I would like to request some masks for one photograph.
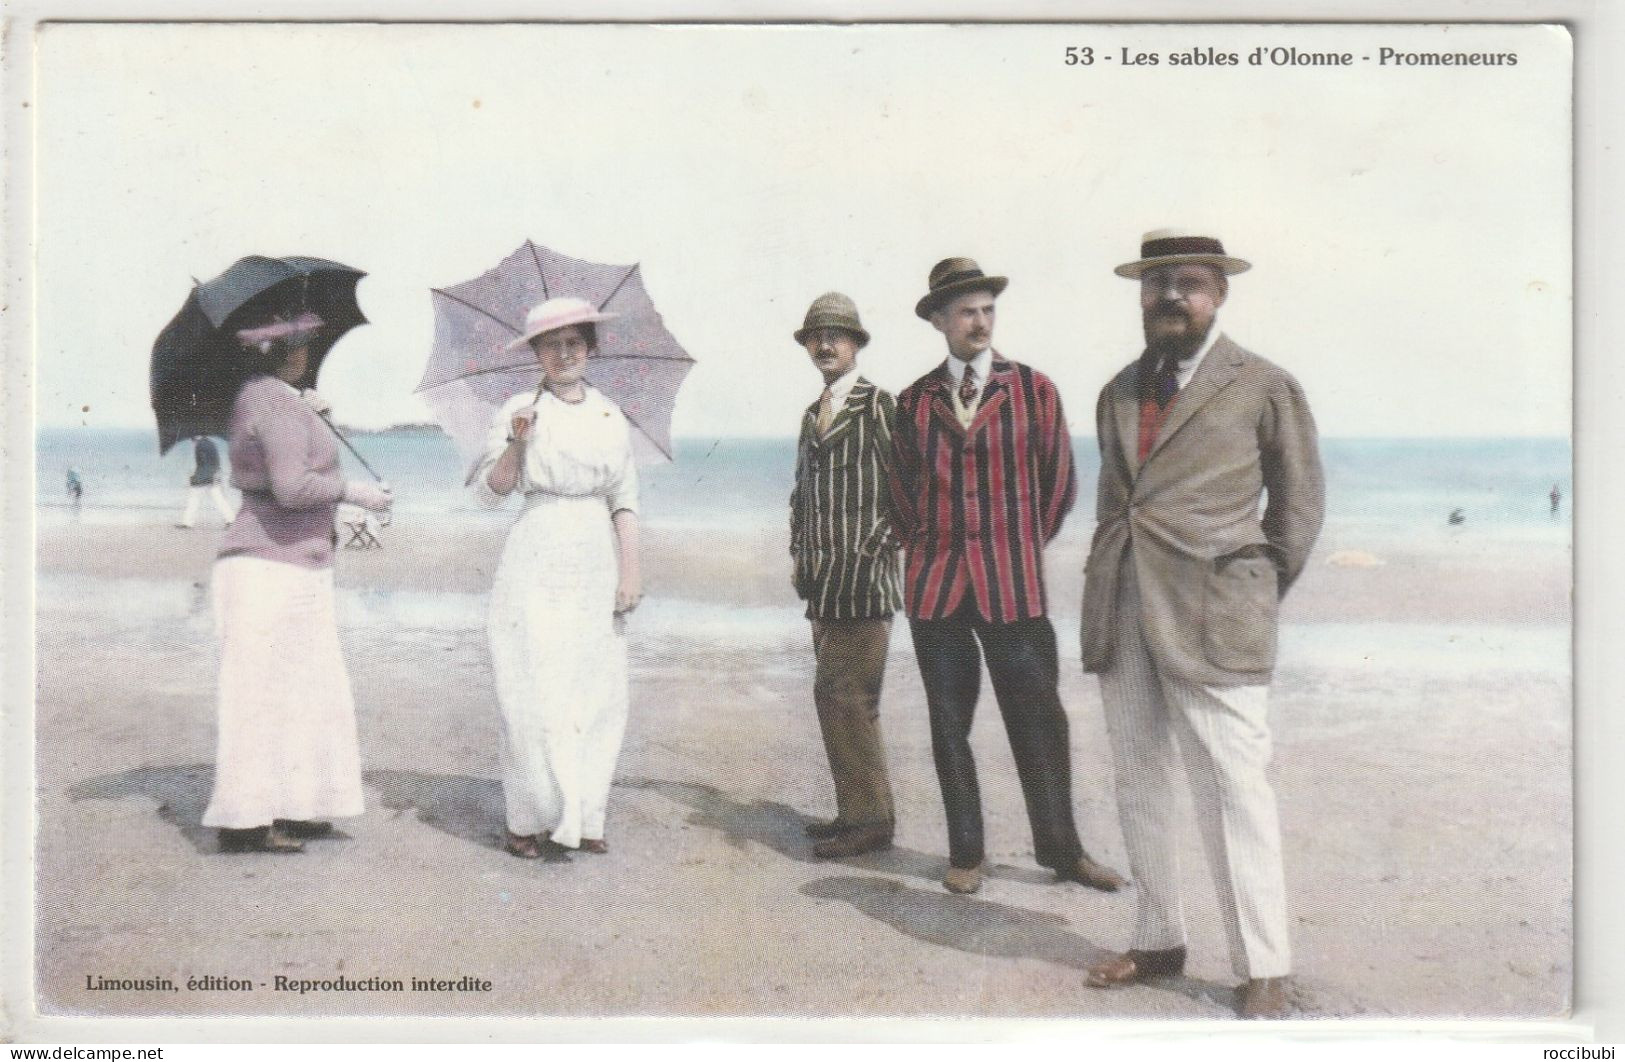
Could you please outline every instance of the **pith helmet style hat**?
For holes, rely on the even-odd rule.
[[[986,290],[997,296],[1006,288],[1008,281],[1006,277],[986,275],[972,258],[952,257],[940,261],[930,272],[928,280],[929,293],[918,301],[914,312],[922,319],[929,319],[931,314],[943,304],[969,291]]]
[[[856,306],[850,298],[838,292],[829,292],[820,296],[811,303],[805,315],[802,327],[793,334],[796,344],[804,343],[808,335],[820,329],[829,328],[841,329],[853,334],[857,338],[860,348],[870,342],[870,335],[863,329]]]
[[[582,298],[565,296],[550,299],[528,310],[523,333],[506,346],[511,349],[525,345],[533,338],[544,333],[572,325],[592,323],[613,319],[617,314],[600,312],[588,301]]]
[[[1184,229],[1166,228],[1147,232],[1142,238],[1140,259],[1117,266],[1114,271],[1117,275],[1136,280],[1146,271],[1160,266],[1189,263],[1205,264],[1218,267],[1227,275],[1237,274],[1252,268],[1249,262],[1226,254],[1223,245],[1218,238]]]

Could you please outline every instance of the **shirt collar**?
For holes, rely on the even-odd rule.
[[[967,364],[974,368],[976,375],[976,381],[979,386],[985,386],[989,378],[993,356],[993,350],[990,345],[972,358],[968,363],[950,354],[947,359],[948,370],[955,385],[959,385],[963,380],[965,368]]]
[[[1186,386],[1221,335],[1221,331],[1217,317],[1215,316],[1202,343],[1194,353],[1177,363],[1175,373],[1178,385],[1182,389]]]
[[[832,383],[827,386],[831,394],[831,405],[833,410],[838,412],[844,405],[859,377],[858,369],[855,365],[852,369]]]

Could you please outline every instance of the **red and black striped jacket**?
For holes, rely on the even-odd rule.
[[[1077,487],[1067,426],[1058,392],[1046,375],[995,354],[977,413],[968,431],[960,424],[951,404],[952,377],[945,363],[904,390],[899,397],[890,482],[894,528],[908,550],[904,582],[906,612],[914,619],[943,619],[957,611],[969,591],[983,620],[1005,623],[1044,616],[1046,608],[1041,555],[1074,503]]]

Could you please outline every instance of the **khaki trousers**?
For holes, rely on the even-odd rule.
[[[811,620],[816,664],[814,699],[836,789],[837,820],[848,827],[893,822],[894,810],[879,722],[879,703],[890,636],[891,617],[873,619]]]

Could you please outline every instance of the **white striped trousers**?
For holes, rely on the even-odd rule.
[[[1114,757],[1119,815],[1139,904],[1132,948],[1157,951],[1186,945],[1175,822],[1175,735],[1193,796],[1199,826],[1216,889],[1235,974],[1245,978],[1284,977],[1291,968],[1279,826],[1275,797],[1266,772],[1273,752],[1267,722],[1268,686],[1206,687],[1158,670],[1143,638],[1132,560],[1126,560],[1121,574],[1113,664],[1100,678],[1106,721]]]

